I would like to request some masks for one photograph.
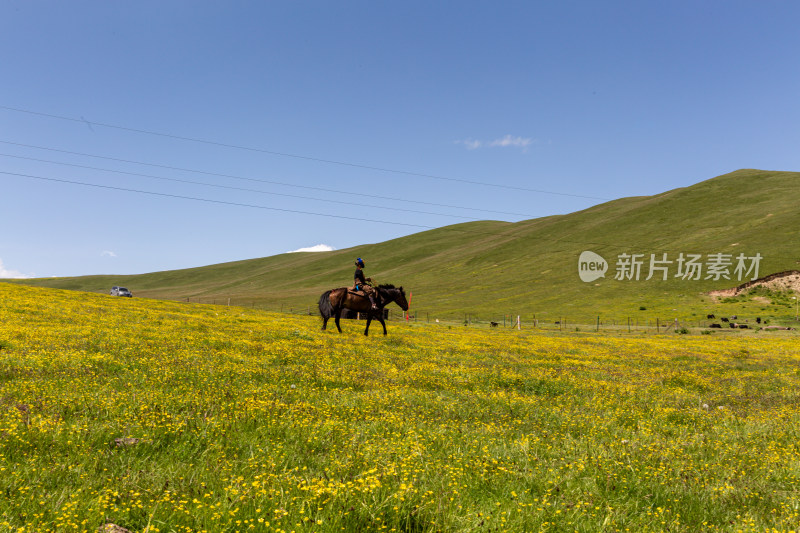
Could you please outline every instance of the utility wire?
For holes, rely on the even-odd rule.
[[[457,227],[460,225],[440,227],[409,223],[331,214],[308,211],[296,210],[244,203],[157,192],[84,182],[80,181],[4,171],[0,170],[0,174],[44,181],[126,192],[162,197],[249,208],[297,214],[318,216],[364,222],[420,228],[426,230],[432,230],[437,229],[455,231],[468,234],[495,236],[516,237],[514,232],[497,232],[476,230]],[[619,245],[610,245],[602,243],[587,241],[575,241],[567,239],[553,239],[542,235],[536,237],[540,240],[571,244],[590,245],[600,247],[619,247]]]
[[[340,215],[327,214],[316,212],[304,211],[235,202],[188,196],[135,189],[70,180],[19,173],[0,171],[0,174],[29,178],[38,180],[91,187],[117,191],[130,192],[155,196],[196,201],[225,205],[260,209],[299,214],[320,216],[375,223],[392,224],[429,229],[435,229],[435,227],[408,223],[387,221]]]
[[[234,175],[171,166],[124,159],[71,151],[48,147],[19,143],[0,139],[0,143],[23,147],[87,157],[165,169],[247,181],[284,186],[330,193],[352,195],[352,192],[318,187],[307,186],[270,180],[245,177]],[[498,211],[480,208],[468,207],[414,200],[408,200],[399,198],[368,194],[359,191],[359,196],[377,199],[456,209],[498,214],[518,216],[529,218],[537,218],[533,215],[513,212]]]
[[[222,147],[311,161],[376,171],[454,182],[504,189],[596,200],[607,201],[612,199],[535,189],[494,183],[483,182],[475,180],[434,175],[367,165],[315,157],[232,144],[141,129],[105,123],[89,121],[83,118],[75,118],[0,105],[0,109],[56,119],[103,127],[143,134]]]
[[[460,227],[460,225],[440,227],[409,223],[321,213],[309,211],[295,210],[235,202],[149,191],[97,184],[78,181],[10,172],[0,170],[0,174],[20,177],[50,182],[67,184],[148,195],[232,206],[274,211],[297,214],[318,216],[364,222],[420,228],[426,230],[432,230],[436,229],[454,231],[466,234],[481,235],[499,237],[517,237],[516,232],[498,232],[477,230]],[[550,238],[540,233],[535,237],[541,241],[549,241],[562,244],[577,244],[583,246],[592,246],[598,249],[609,248],[615,249],[626,248],[631,249],[642,244],[630,245],[619,243],[612,244],[583,240],[576,240],[560,238]],[[650,252],[663,252],[672,253],[676,250],[661,248],[652,248]],[[786,259],[795,256],[771,256]],[[549,250],[550,254],[565,250]]]
[[[115,173],[161,180],[184,184],[197,185],[237,191],[255,193],[299,199],[317,201],[337,204],[380,209],[453,218],[476,221],[483,220],[472,217],[399,208],[388,206],[373,205],[336,200],[318,198],[239,187],[188,180],[126,171],[102,168],[35,158],[10,154],[0,153],[0,156],[73,167],[104,172]]]

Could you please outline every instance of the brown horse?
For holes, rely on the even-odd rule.
[[[344,308],[364,313],[367,317],[366,328],[363,335],[368,335],[370,324],[374,317],[383,325],[383,334],[387,334],[383,310],[386,305],[392,302],[397,303],[404,311],[408,310],[408,304],[402,287],[397,288],[390,284],[382,284],[376,288],[377,295],[376,302],[378,309],[372,310],[369,298],[361,293],[355,293],[347,288],[340,288],[327,291],[320,296],[319,303],[319,308],[323,321],[322,329],[325,330],[329,319],[334,316],[337,329],[341,334],[340,319],[341,313]]]

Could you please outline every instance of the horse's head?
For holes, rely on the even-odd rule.
[[[387,295],[388,299],[395,302],[404,311],[408,311],[409,305],[405,295],[403,287],[396,287],[390,284],[385,284],[378,287],[381,291]]]
[[[397,291],[394,301],[400,306],[403,311],[408,311],[409,307],[409,304],[407,300],[402,285]]]

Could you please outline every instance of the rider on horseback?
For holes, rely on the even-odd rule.
[[[375,288],[371,286],[372,279],[368,277],[366,279],[362,270],[365,266],[364,260],[358,257],[355,263],[356,269],[354,276],[354,283],[353,290],[358,291],[362,291],[369,297],[373,310],[377,309],[377,304],[375,300],[375,296],[376,292]]]

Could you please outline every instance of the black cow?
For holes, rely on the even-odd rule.
[[[707,317],[707,319],[714,319],[716,318],[714,314],[708,314]]]
[[[713,328],[722,328],[721,324],[715,323],[713,323],[708,327]]]

